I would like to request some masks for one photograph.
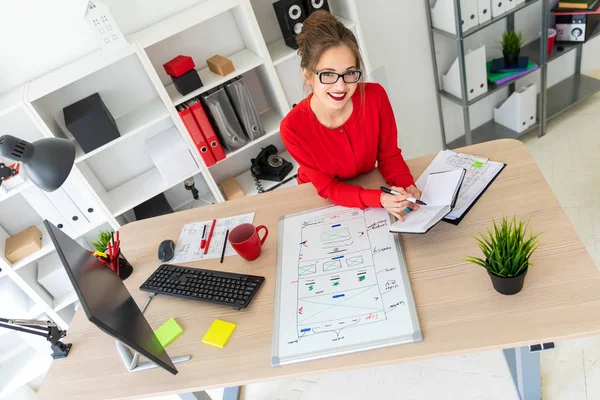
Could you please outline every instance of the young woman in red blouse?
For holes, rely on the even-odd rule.
[[[418,209],[418,205],[404,200],[409,197],[420,198],[421,192],[415,187],[414,180],[397,144],[397,129],[391,105],[383,87],[376,83],[361,83],[362,60],[354,34],[331,14],[325,11],[318,11],[309,16],[297,38],[302,71],[307,83],[313,92],[294,107],[281,123],[280,130],[285,145],[290,154],[299,164],[298,183],[312,182],[321,197],[328,198],[335,204],[350,207],[383,207],[402,221],[405,208]],[[392,195],[348,184],[343,181],[374,170],[376,163],[383,177],[401,196]]]

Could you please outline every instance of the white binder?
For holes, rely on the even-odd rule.
[[[478,0],[478,23],[481,24],[490,20],[491,18],[491,0]]]
[[[523,132],[536,123],[537,87],[535,83],[516,91],[499,107],[494,109],[494,121],[518,133]]]
[[[456,34],[455,17],[456,11],[454,5],[454,0],[437,0],[432,9],[431,10],[432,24],[435,28],[443,30],[452,34]],[[461,0],[460,5],[461,3],[462,31],[464,32],[478,25],[478,0]]]
[[[89,222],[95,225],[103,222],[107,220],[106,215],[100,205],[88,191],[83,189],[84,182],[72,171],[71,173],[61,188],[65,191],[68,196],[75,204],[82,214],[87,218]]]
[[[505,4],[507,0],[491,0],[492,4],[492,17],[496,17],[505,12],[506,12],[506,4]]]
[[[42,218],[47,219],[53,224],[58,227],[67,234],[71,235],[75,232],[70,220],[63,216],[49,199],[44,195],[40,189],[36,187],[33,187],[23,192],[23,196],[28,203],[33,207]]]
[[[467,85],[467,99],[471,100],[488,91],[487,81],[486,58],[485,45],[481,47],[465,54],[465,62]],[[442,75],[442,85],[444,90],[461,99],[460,72],[458,57],[447,73]]]
[[[505,12],[509,11],[515,8],[517,4],[517,0],[504,0],[505,6]]]
[[[60,188],[52,192],[43,192],[43,193],[63,216],[66,220],[67,219],[76,232],[83,232],[89,230],[90,226],[90,222],[89,221],[62,188]]]

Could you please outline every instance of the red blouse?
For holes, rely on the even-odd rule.
[[[335,129],[329,129],[319,122],[310,107],[311,94],[295,106],[281,122],[280,131],[285,145],[290,154],[299,164],[298,183],[312,182],[321,197],[328,198],[335,204],[350,207],[380,207],[380,190],[371,190],[342,182],[373,170],[377,161],[380,172],[389,184],[403,188],[414,184],[414,180],[397,144],[397,129],[392,108],[384,88],[376,83],[364,83],[364,100],[361,106],[361,92],[359,87],[352,96],[353,110],[349,119],[341,126]]]

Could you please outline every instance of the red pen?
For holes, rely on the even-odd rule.
[[[210,244],[211,240],[214,230],[216,223],[216,219],[213,219],[213,220],[208,236],[205,246],[204,250],[204,254],[207,254]]]
[[[112,270],[114,271],[113,265],[113,261],[114,259],[112,246],[110,242],[108,243],[107,244],[107,249],[109,257],[109,265],[111,269]]]
[[[204,225],[202,236],[202,239],[200,245],[200,249],[204,249],[206,244],[206,238],[205,240],[206,230],[207,225]]]

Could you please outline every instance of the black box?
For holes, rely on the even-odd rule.
[[[202,87],[203,84],[196,70],[193,69],[188,72],[184,74],[179,77],[171,77],[174,84],[179,93],[183,95],[186,95]]]
[[[142,203],[134,208],[134,213],[138,221],[141,220],[155,217],[168,214],[173,213],[173,210],[163,193],[160,194]]]
[[[120,135],[114,119],[106,107],[98,93],[95,93],[90,96],[68,106],[63,109],[63,113],[66,126],[85,153],[90,152],[119,137]]]

